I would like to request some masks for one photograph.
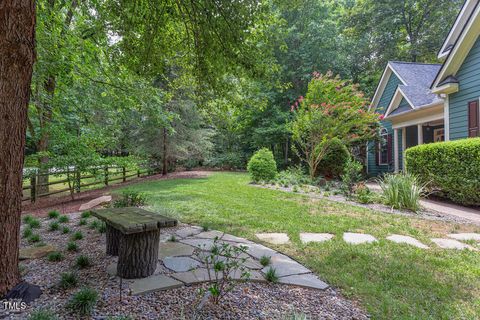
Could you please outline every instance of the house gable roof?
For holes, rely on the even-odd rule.
[[[455,76],[477,39],[480,32],[480,6],[479,4],[480,0],[469,1],[474,4],[474,8],[465,24],[452,48],[449,52],[447,57],[442,67],[439,71],[433,82],[431,87],[433,92],[442,93],[448,93],[449,88],[455,84],[458,89],[458,82],[455,81]]]
[[[443,45],[438,52],[437,57],[440,59],[445,59],[448,55],[451,50],[454,46],[460,36],[472,13],[479,0],[466,0],[463,4],[462,8],[457,16],[455,21],[448,34],[444,41]]]

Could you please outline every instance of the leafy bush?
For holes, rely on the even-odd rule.
[[[321,174],[327,177],[340,177],[344,172],[344,168],[349,160],[350,158],[350,153],[347,148],[345,144],[339,139],[335,137],[330,141],[330,145],[326,154],[320,162],[317,168],[317,175]]]
[[[48,261],[53,262],[57,262],[63,260],[64,257],[63,256],[61,252],[53,252],[49,254],[48,253],[47,259]]]
[[[80,255],[76,260],[76,266],[81,269],[86,268],[91,266],[91,263],[89,257],[84,255]]]
[[[272,152],[266,148],[262,148],[254,154],[248,162],[247,169],[251,177],[254,182],[266,181],[270,181],[274,179],[277,173],[277,168],[275,160]]]
[[[91,216],[91,212],[89,211],[85,211],[81,213],[81,217],[82,219],[86,219],[90,217]]]
[[[349,159],[346,164],[344,168],[344,172],[341,176],[342,182],[342,188],[343,192],[347,195],[351,195],[354,190],[354,186],[363,178],[362,173],[363,167],[361,163],[353,159]]]
[[[59,284],[61,288],[66,289],[72,288],[77,286],[78,282],[78,278],[76,274],[72,272],[68,272],[66,273],[62,273],[61,276],[60,282]]]
[[[69,217],[65,215],[63,215],[58,218],[58,222],[63,223],[68,223],[69,221]]]
[[[67,246],[67,250],[70,251],[78,251],[78,246],[76,242],[72,241],[70,242],[68,242]]]
[[[278,174],[275,179],[275,182],[285,187],[306,184],[312,184],[310,177],[304,173],[303,169],[300,165],[295,167],[291,167],[279,173]]]
[[[48,213],[48,217],[51,219],[55,219],[59,217],[60,215],[60,213],[58,211],[54,210],[49,212]]]
[[[58,222],[51,222],[49,225],[49,231],[55,231],[59,230],[60,226]]]
[[[138,191],[127,190],[122,192],[122,194],[120,198],[114,201],[113,206],[117,208],[124,207],[139,207],[145,205],[146,201],[146,195],[143,193],[138,192]]]
[[[67,307],[73,311],[81,315],[89,315],[92,311],[96,304],[98,297],[98,293],[93,289],[88,288],[84,288],[74,294],[67,304]]]
[[[32,312],[28,318],[28,320],[54,320],[58,319],[55,314],[51,311],[42,309],[43,310],[39,310]]]
[[[419,203],[420,197],[425,193],[425,184],[422,184],[415,175],[408,173],[400,173],[398,174],[386,174],[379,182],[386,204],[391,206],[396,209],[408,209],[415,212],[419,210],[420,206]]]
[[[471,138],[455,141],[427,144],[417,146],[407,149],[405,157],[407,171],[417,176],[423,181],[428,181],[430,187],[434,190],[439,190],[442,195],[457,203],[465,205],[480,205],[480,138]]]
[[[83,239],[83,235],[81,231],[79,231],[75,232],[72,236],[72,240],[79,240]]]

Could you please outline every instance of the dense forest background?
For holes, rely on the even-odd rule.
[[[436,55],[464,0],[303,0],[239,1],[224,7],[221,2],[169,1],[115,1],[39,0],[37,6],[37,58],[34,68],[27,137],[27,166],[48,168],[66,164],[93,163],[95,159],[107,156],[132,156],[162,164],[165,170],[174,170],[179,167],[190,168],[202,165],[225,168],[243,168],[252,153],[262,147],[271,148],[280,168],[297,162],[291,150],[290,135],[287,125],[292,118],[291,107],[305,92],[313,72],[324,73],[331,71],[358,84],[367,97],[372,97],[377,82],[388,60],[436,62]]]

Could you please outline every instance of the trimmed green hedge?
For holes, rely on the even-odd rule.
[[[268,182],[274,179],[277,173],[277,167],[274,158],[273,154],[270,150],[266,148],[262,148],[255,153],[248,162],[247,169],[250,174],[253,181],[256,182],[264,181]]]
[[[480,138],[470,138],[461,140],[447,142],[426,144],[413,147],[406,150],[406,168],[408,172],[418,175],[422,179],[431,183],[433,188],[441,190],[444,196],[459,204],[470,205],[480,205]]]

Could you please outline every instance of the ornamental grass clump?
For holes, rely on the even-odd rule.
[[[407,209],[415,212],[419,211],[420,207],[419,200],[425,194],[426,186],[427,184],[420,181],[417,176],[407,173],[399,173],[397,174],[387,174],[381,179],[379,181],[385,203],[395,209]]]
[[[67,272],[61,274],[61,278],[59,284],[59,286],[63,289],[69,289],[77,286],[78,282],[78,276],[73,272]]]
[[[60,215],[60,213],[58,211],[54,210],[49,212],[48,213],[48,218],[51,219],[55,219],[59,217]]]
[[[71,297],[71,298],[67,304],[67,307],[74,312],[78,313],[78,314],[83,316],[91,314],[97,302],[98,298],[98,293],[93,289],[87,288],[83,288]]]

